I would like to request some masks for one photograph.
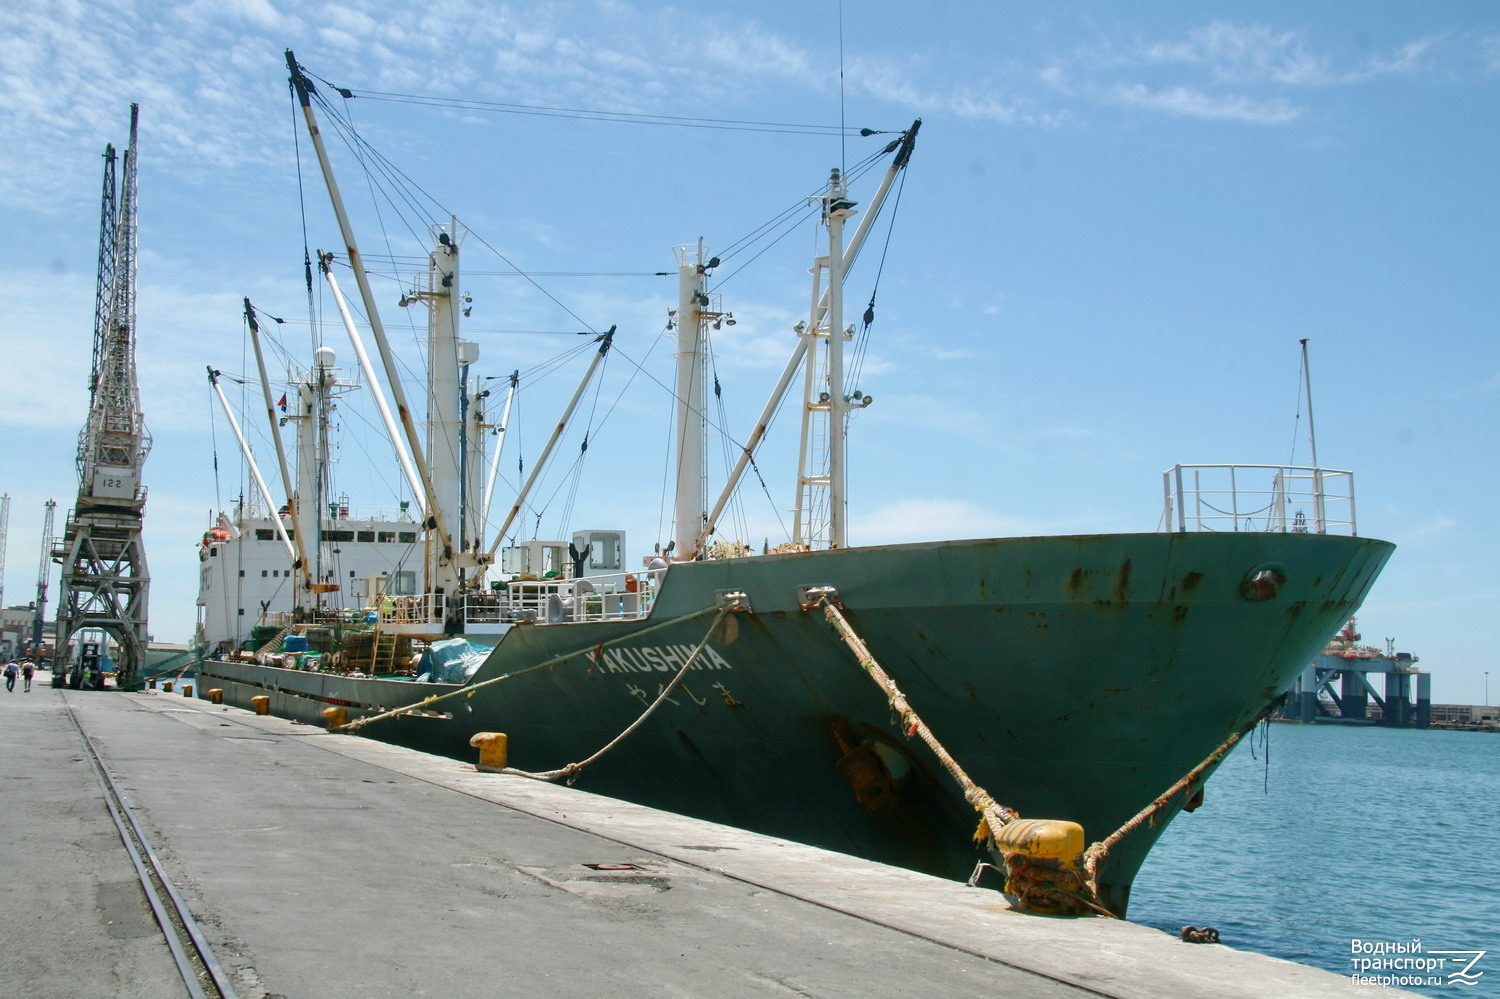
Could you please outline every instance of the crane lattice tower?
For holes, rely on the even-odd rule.
[[[10,498],[9,494],[0,495],[0,609],[4,609],[4,580],[7,544],[9,514]]]
[[[54,557],[62,563],[55,656],[63,663],[71,637],[83,629],[98,629],[115,641],[117,682],[123,690],[138,684],[148,639],[149,578],[142,535],[146,491],[142,483],[142,469],[151,445],[140,404],[135,355],[136,313],[135,299],[136,251],[137,137],[138,105],[131,105],[129,145],[124,154],[118,200],[115,195],[115,154],[113,146],[106,147],[89,416],[78,440],[79,492]]]

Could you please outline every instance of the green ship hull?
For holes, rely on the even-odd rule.
[[[940,542],[681,563],[667,570],[649,617],[637,620],[514,626],[467,685],[476,689],[418,712],[370,723],[361,734],[472,762],[471,735],[482,730],[507,733],[512,767],[551,770],[591,755],[636,720],[706,635],[717,594],[742,592],[751,608],[728,619],[671,697],[641,728],[581,774],[581,789],[949,877],[963,878],[984,855],[972,839],[978,816],[923,744],[903,733],[886,699],[820,614],[802,609],[799,587],[833,586],[849,621],[958,763],[999,802],[1026,817],[1076,820],[1091,841],[1106,837],[1204,759],[1230,735],[1255,723],[1363,599],[1394,546],[1371,539],[1296,533],[1157,533]],[[199,691],[218,686],[233,705],[269,693],[272,713],[315,723],[329,704],[347,705],[352,719],[406,706],[455,686],[304,672],[243,663],[205,661]],[[1191,794],[1182,794],[1150,825],[1141,826],[1112,850],[1099,876],[1100,900],[1123,915],[1133,879],[1153,842]],[[481,683],[571,653],[559,664],[479,687]]]

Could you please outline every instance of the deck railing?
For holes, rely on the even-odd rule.
[[[1248,532],[1338,534],[1357,535],[1353,475],[1350,471],[1300,466],[1226,464],[1176,465],[1164,472],[1164,529],[1175,532]]]
[[[504,592],[470,594],[465,600],[465,623],[480,625],[511,624],[521,621],[552,623],[635,619],[647,616],[656,591],[650,574],[643,572],[575,579],[567,578],[509,581]]]
[[[520,622],[553,623],[639,619],[648,616],[656,594],[658,574],[648,571],[595,577],[511,580],[503,591],[468,593],[462,596],[462,627],[485,631]],[[441,593],[429,593],[412,596],[382,596],[374,608],[321,612],[307,623],[376,621],[368,617],[372,609],[378,613],[379,626],[426,626],[441,628],[458,599]],[[276,624],[286,626],[296,620],[291,612],[282,612],[269,618]]]

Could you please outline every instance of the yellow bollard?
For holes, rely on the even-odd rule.
[[[192,698],[194,690],[192,684],[184,684],[182,688],[182,693],[184,697]]]
[[[257,715],[269,715],[270,696],[260,695],[251,698],[251,702]]]
[[[147,680],[148,689],[156,689],[156,680],[154,677]]]
[[[213,704],[222,704],[222,699],[223,691],[219,688],[213,688],[208,690],[208,694]]]
[[[1086,889],[1087,883],[1082,864],[1085,843],[1083,826],[1071,821],[1017,818],[993,833],[994,846],[1003,854],[1007,874],[1006,891],[1019,897],[1024,909],[1045,914],[1082,914],[1090,910],[1079,894]]]
[[[322,714],[327,720],[327,727],[330,732],[346,724],[348,711],[346,707],[330,707],[323,710]]]
[[[470,746],[480,749],[479,760],[476,769],[486,772],[502,771],[506,768],[508,761],[508,737],[505,733],[481,732],[471,737]]]
[[[1018,855],[1038,860],[1052,861],[1065,868],[1076,866],[1085,850],[1084,829],[1078,823],[1062,820],[1022,819],[1016,818],[994,834],[995,845],[1005,855]]]
[[[171,693],[173,689],[173,681],[164,681],[162,685],[162,690],[166,693]]]

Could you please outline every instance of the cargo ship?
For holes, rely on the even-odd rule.
[[[1015,883],[1026,853],[1003,835],[1016,816],[1078,827],[1093,842],[1115,834],[1072,888],[1089,910],[1124,916],[1136,871],[1169,820],[1203,799],[1203,785],[1232,741],[1267,716],[1296,674],[1360,605],[1394,546],[1356,535],[1351,474],[1333,469],[1243,465],[1175,466],[1164,475],[1162,520],[1157,532],[850,546],[845,533],[844,444],[849,412],[869,402],[844,382],[843,277],[915,144],[919,121],[886,147],[891,163],[850,239],[843,225],[859,213],[838,170],[815,200],[827,248],[813,261],[811,306],[785,371],[716,502],[704,490],[705,332],[728,315],[707,289],[716,261],[701,243],[678,248],[674,540],[631,566],[624,531],[592,529],[502,546],[531,481],[492,538],[482,536],[475,479],[484,467],[461,374],[473,356],[458,339],[457,260],[464,233],[455,221],[435,226],[426,283],[413,296],[429,309],[428,438],[419,438],[390,363],[386,370],[405,434],[386,424],[417,494],[425,560],[419,593],[392,592],[393,573],[368,573],[358,600],[307,569],[322,531],[336,529],[312,474],[271,521],[292,571],[294,606],[246,634],[206,634],[199,693],[218,689],[224,701],[472,762],[476,735],[504,733],[509,771],[571,781],[585,790],[956,879],[976,873],[976,862],[1003,861]],[[719,534],[718,517],[792,383],[802,384],[803,445],[794,525],[787,543],[761,554]],[[288,52],[292,86],[321,164],[376,343],[381,327],[317,125],[318,91]],[[206,538],[202,559],[223,559],[243,535]],[[1041,851],[1040,867],[1071,869],[1084,861]],[[597,335],[595,361],[610,350],[614,330]],[[557,426],[560,434],[584,390],[581,384]],[[459,668],[443,658],[458,646]]]

